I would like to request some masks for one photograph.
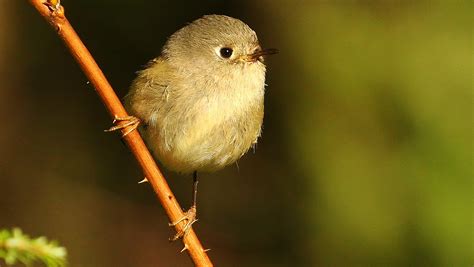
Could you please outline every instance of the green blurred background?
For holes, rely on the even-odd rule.
[[[64,1],[67,16],[121,97],[125,95],[136,70],[158,54],[167,37],[185,24],[205,14],[225,14],[242,19],[257,32],[263,46],[279,48],[281,52],[267,61],[268,67],[264,131],[256,152],[247,154],[235,165],[217,173],[201,175],[199,198],[199,222],[194,226],[217,266],[470,266],[474,263],[473,204],[473,1],[248,1],[228,2],[212,0],[196,2],[162,1]],[[31,235],[44,235],[58,240],[68,248],[70,266],[191,266],[188,256],[177,253],[183,245],[166,241],[173,233],[167,225],[168,221],[149,186],[136,184],[143,177],[132,156],[117,135],[102,132],[112,124],[93,89],[53,31],[27,2],[0,0],[0,197],[0,227],[18,226]],[[190,205],[191,178],[164,171],[171,186],[184,208]]]

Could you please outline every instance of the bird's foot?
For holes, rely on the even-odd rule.
[[[170,224],[168,225],[173,227],[179,224],[180,223],[185,221],[186,223],[183,228],[176,233],[173,238],[170,238],[170,241],[175,241],[185,236],[191,228],[194,223],[197,222],[196,216],[197,210],[196,211],[196,206],[193,205],[187,212],[185,212],[184,216],[178,220],[172,223],[168,223]]]
[[[116,125],[106,130],[103,130],[106,132],[110,132],[120,130],[127,128],[128,128],[124,133],[123,131],[122,137],[124,137],[128,135],[132,131],[136,130],[140,123],[140,119],[136,117],[132,116],[121,117],[115,116],[113,123]],[[124,123],[119,123],[122,122]]]

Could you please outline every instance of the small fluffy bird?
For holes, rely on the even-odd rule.
[[[193,173],[193,205],[184,217],[170,225],[186,221],[185,231],[178,233],[173,239],[181,238],[196,219],[197,172],[213,172],[235,162],[255,144],[261,133],[264,110],[265,67],[263,57],[278,52],[274,49],[262,49],[255,33],[249,26],[240,20],[225,15],[208,15],[194,21],[171,35],[163,48],[160,56],[148,63],[133,82],[129,92],[125,99],[127,109],[132,116],[122,120],[129,121],[110,129],[115,130],[130,126],[129,132],[137,127],[139,122],[144,126],[141,132],[146,142],[158,160],[168,169],[181,173]]]

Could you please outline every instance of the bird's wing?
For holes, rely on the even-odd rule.
[[[143,70],[139,71],[137,77],[132,84],[129,92],[125,98],[125,101],[127,109],[132,115],[136,116],[147,124],[156,120],[158,110],[163,107],[167,100],[169,95],[169,88],[172,71],[171,73],[169,65],[166,61],[159,57],[149,62]]]

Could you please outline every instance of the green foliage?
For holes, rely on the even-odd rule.
[[[285,6],[285,1],[267,1],[266,11],[273,7],[278,17],[272,27],[279,30],[279,41],[284,41],[286,45],[278,45],[282,53],[268,62],[277,65],[269,70],[269,107],[277,94],[283,95],[274,109],[265,114],[284,125],[286,136],[274,139],[288,144],[292,164],[306,182],[306,194],[297,193],[306,198],[301,210],[302,225],[307,224],[304,237],[309,241],[315,266],[471,266],[474,261],[473,214],[473,97],[473,46],[472,1],[333,1],[338,3],[325,3],[331,1],[314,1],[310,4]],[[269,126],[267,122],[264,140],[268,140]]]
[[[0,258],[5,261],[7,265],[12,265],[18,262],[20,262],[28,266],[35,262],[42,262],[49,267],[57,267],[66,266],[66,262],[67,252],[65,248],[60,246],[54,241],[48,241],[46,237],[31,238],[25,234],[18,228],[14,228],[12,231],[6,229],[0,230]]]

